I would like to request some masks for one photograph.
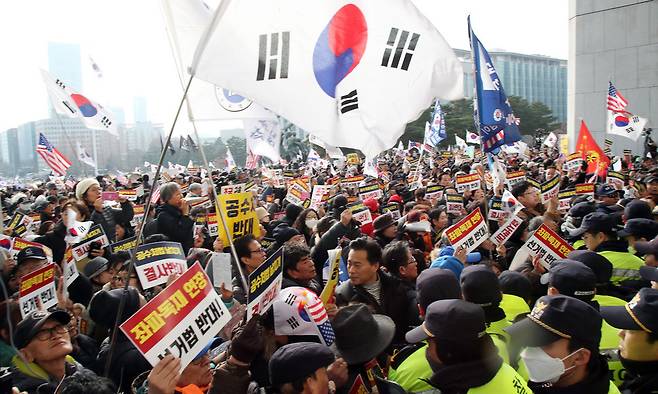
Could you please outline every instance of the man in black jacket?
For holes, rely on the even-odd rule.
[[[160,197],[164,204],[157,209],[157,232],[165,235],[173,242],[180,242],[186,255],[193,244],[193,232],[194,222],[189,216],[189,205],[183,198],[180,188],[175,182],[170,182],[160,187]]]
[[[416,322],[409,318],[411,310],[417,310],[416,299],[409,299],[405,287],[399,279],[381,271],[380,266],[382,259],[382,251],[376,241],[363,237],[350,242],[347,267],[350,279],[339,286],[336,291],[336,303],[339,307],[355,302],[366,304],[372,309],[374,313],[387,315],[395,322],[396,330],[393,342],[394,347],[405,345],[404,335]]]
[[[319,295],[322,290],[320,284],[317,280],[317,275],[314,264],[310,257],[310,251],[306,245],[295,244],[284,248],[284,255],[283,264],[284,268],[283,277],[282,288],[286,288],[295,286],[304,287]]]

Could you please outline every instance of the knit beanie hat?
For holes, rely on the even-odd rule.
[[[82,200],[85,193],[91,186],[95,185],[99,187],[101,187],[99,183],[96,179],[92,178],[88,178],[81,180],[76,186],[75,192],[77,200]]]

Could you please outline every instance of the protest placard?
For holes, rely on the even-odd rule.
[[[445,189],[443,186],[436,184],[432,185],[428,185],[426,188],[425,198],[431,200],[437,199],[441,199],[443,197],[444,189]]]
[[[477,209],[444,231],[450,243],[455,249],[459,249],[461,247],[465,248],[467,253],[477,248],[489,235],[488,227],[480,208]]]
[[[560,176],[556,175],[551,179],[545,182],[541,186],[541,199],[542,203],[546,203],[556,196],[557,196],[559,192],[560,180]]]
[[[526,180],[530,185],[531,186],[539,190],[541,190],[541,183],[536,180],[532,178],[528,177],[526,177]]]
[[[480,188],[480,183],[481,183],[479,174],[474,173],[472,174],[460,175],[456,177],[456,188],[458,192],[463,192],[467,190],[471,191],[476,190]]]
[[[586,183],[582,184],[577,184],[575,188],[577,196],[578,195],[588,195],[592,197],[594,197],[595,185],[592,183]]]
[[[393,202],[386,205],[382,208],[382,212],[385,213],[390,213],[393,219],[396,220],[400,218],[401,216],[398,203]]]
[[[111,254],[115,254],[119,252],[128,252],[134,248],[137,244],[137,240],[136,236],[134,236],[114,243],[110,245]]]
[[[528,239],[524,245],[520,249],[531,257],[540,256],[541,264],[548,270],[553,262],[559,259],[565,259],[568,254],[575,249],[570,245],[556,233],[544,224],[542,224]]]
[[[125,198],[129,201],[133,202],[137,200],[137,191],[134,189],[124,189],[118,191],[118,196]]]
[[[219,234],[218,217],[216,213],[210,214],[209,212],[207,219],[207,221],[208,235],[212,237],[218,236]]]
[[[245,190],[245,184],[236,184],[232,185],[226,185],[222,186],[220,190],[222,195],[227,194],[231,194],[242,193],[247,190]]]
[[[14,232],[16,232],[16,229],[21,226],[26,229],[25,233],[32,220],[32,218],[28,215],[17,211],[14,214],[6,225],[6,229],[14,229]]]
[[[558,206],[558,211],[563,211],[561,212],[568,211],[571,207],[571,201],[574,196],[576,196],[576,193],[575,188],[571,188],[566,190],[558,192],[559,205]]]
[[[283,247],[281,247],[253,272],[249,276],[249,285],[247,313],[247,319],[250,319],[253,314],[258,313],[262,315],[267,311],[280,292],[281,288],[283,271]]]
[[[616,189],[621,190],[624,186],[625,181],[625,177],[622,173],[615,171],[608,171],[606,178],[606,182],[612,184]]]
[[[332,187],[331,185],[314,185],[313,190],[311,197],[311,201],[310,208],[317,210],[320,206],[328,200],[330,191],[331,191]]]
[[[187,263],[183,249],[180,243],[176,242],[157,242],[153,243],[140,245],[136,248],[133,256],[136,272],[143,288],[146,289],[166,283],[169,276],[174,273],[181,274],[187,270]]]
[[[463,200],[463,196],[455,194],[445,194],[446,200],[446,210],[448,214],[453,214],[457,215],[461,214],[464,209]]]
[[[519,227],[522,224],[523,220],[517,216],[513,216],[501,226],[499,228],[491,237],[491,241],[497,246],[506,244],[505,243]]]
[[[49,264],[28,274],[20,278],[19,295],[19,301],[21,314],[23,318],[33,311],[38,310],[39,304],[45,309],[49,309],[57,304],[57,299],[55,283],[55,264]]]
[[[66,287],[70,286],[75,280],[79,275],[76,264],[75,260],[73,257],[72,251],[70,247],[65,250],[62,273],[63,279],[64,277]]]
[[[343,188],[349,188],[358,187],[360,182],[361,182],[366,178],[362,175],[356,175],[358,176],[346,177],[348,178],[343,178],[340,183]]]
[[[207,344],[211,341],[230,319],[230,314],[220,297],[215,291],[208,277],[197,262],[121,325],[120,328],[151,365],[157,364],[165,355],[170,354],[181,359],[181,370],[185,368]]]
[[[136,227],[140,225],[142,220],[143,220],[144,214],[144,205],[134,205],[133,208],[134,215],[133,218],[130,223],[132,226]]]
[[[225,195],[221,195],[217,197],[221,212],[225,215],[227,229],[230,231],[231,239],[235,239],[244,235],[251,234],[257,237],[260,235],[260,231],[258,219],[253,206],[253,194],[248,192]],[[231,244],[225,231],[219,231],[219,236],[225,246]]]
[[[208,209],[212,208],[213,204],[209,197],[205,196],[207,197],[199,197],[185,198],[188,203],[191,209]]]
[[[345,207],[352,212],[353,219],[361,223],[361,225],[367,224],[373,222],[372,215],[368,207],[365,206],[362,201],[355,201],[357,202],[350,203]]]
[[[359,187],[359,196],[361,200],[365,200],[369,198],[373,198],[378,199],[382,197],[383,195],[382,191],[378,184],[373,184]]]
[[[230,253],[224,253],[212,252],[210,261],[212,265],[213,281],[213,286],[219,289],[223,283],[227,289],[231,289],[232,279],[232,275],[231,258]]]
[[[582,166],[583,160],[581,152],[576,152],[568,155],[567,158],[565,165],[565,169],[567,170],[571,170],[578,171]]]
[[[346,156],[347,164],[350,165],[357,165],[361,163],[361,160],[357,153],[348,153]]]
[[[310,188],[308,184],[300,179],[296,179],[290,183],[286,197],[287,200],[292,203],[298,205],[302,205],[304,201],[310,197]]]
[[[102,248],[109,246],[109,241],[101,225],[98,224],[91,227],[91,228],[87,234],[80,243],[73,245],[72,250],[73,256],[77,263],[88,257],[88,252],[89,252],[91,243],[95,242],[100,244]]]
[[[16,255],[22,250],[27,247],[32,246],[38,247],[44,249],[43,245],[39,243],[29,241],[19,237],[15,237],[17,238],[13,238],[13,241],[11,245],[10,253],[14,259],[15,257],[16,259]]]
[[[494,197],[489,200],[488,219],[496,221],[503,219],[505,219],[509,216],[509,212],[504,209],[501,197]]]
[[[329,276],[327,281],[320,295],[321,300],[326,305],[334,294],[334,291],[338,282],[340,270],[340,262],[342,249],[339,249],[328,250],[328,257],[330,262],[329,269]]]
[[[524,171],[514,171],[516,172],[511,172],[507,173],[506,180],[506,184],[509,190],[513,189],[517,184],[527,181],[526,180],[526,172]]]

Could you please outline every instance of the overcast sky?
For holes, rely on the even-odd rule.
[[[2,1],[0,5],[0,47],[3,58],[0,64],[4,92],[0,97],[0,131],[47,116],[47,96],[39,72],[39,68],[48,69],[47,42],[79,43],[82,49],[83,93],[106,107],[124,107],[127,122],[132,122],[133,96],[143,96],[147,99],[149,120],[167,125],[171,123],[181,92],[164,27],[159,0],[21,0],[17,1]],[[474,30],[488,50],[499,49],[528,54],[540,54],[566,59],[568,47],[568,0],[465,0],[457,1],[435,0],[412,0],[433,23],[454,48],[468,49],[466,16],[470,14]],[[91,70],[88,56],[92,56],[103,72],[103,78],[99,80]]]

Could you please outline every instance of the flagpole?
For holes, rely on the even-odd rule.
[[[67,130],[62,121],[59,113],[55,110],[55,106],[49,93],[48,97],[55,115],[68,143],[72,151],[73,157],[74,155],[82,170],[85,177],[87,176],[86,168],[78,156],[77,151],[73,145]]]
[[[160,175],[162,166],[175,126],[177,122],[191,84],[194,76],[190,76],[185,89],[172,124],[167,137],[166,143],[162,148],[157,168],[153,180],[153,184],[147,196],[144,211],[144,218],[141,222],[136,237],[136,246],[130,251],[131,257],[128,269],[128,278],[132,275],[134,268],[134,254],[135,250],[141,243],[144,230],[152,203],[151,198],[156,188],[156,183]],[[125,308],[125,304],[128,294],[129,280],[126,280],[124,286],[111,336],[109,351],[103,377],[108,377],[109,375],[113,352],[116,341],[117,332],[121,317]]]
[[[94,171],[96,176],[98,176],[98,165],[99,161],[97,151],[96,141],[97,137],[95,129],[92,129],[92,149],[94,157],[95,163],[94,161],[95,166],[94,167],[95,171]]]

